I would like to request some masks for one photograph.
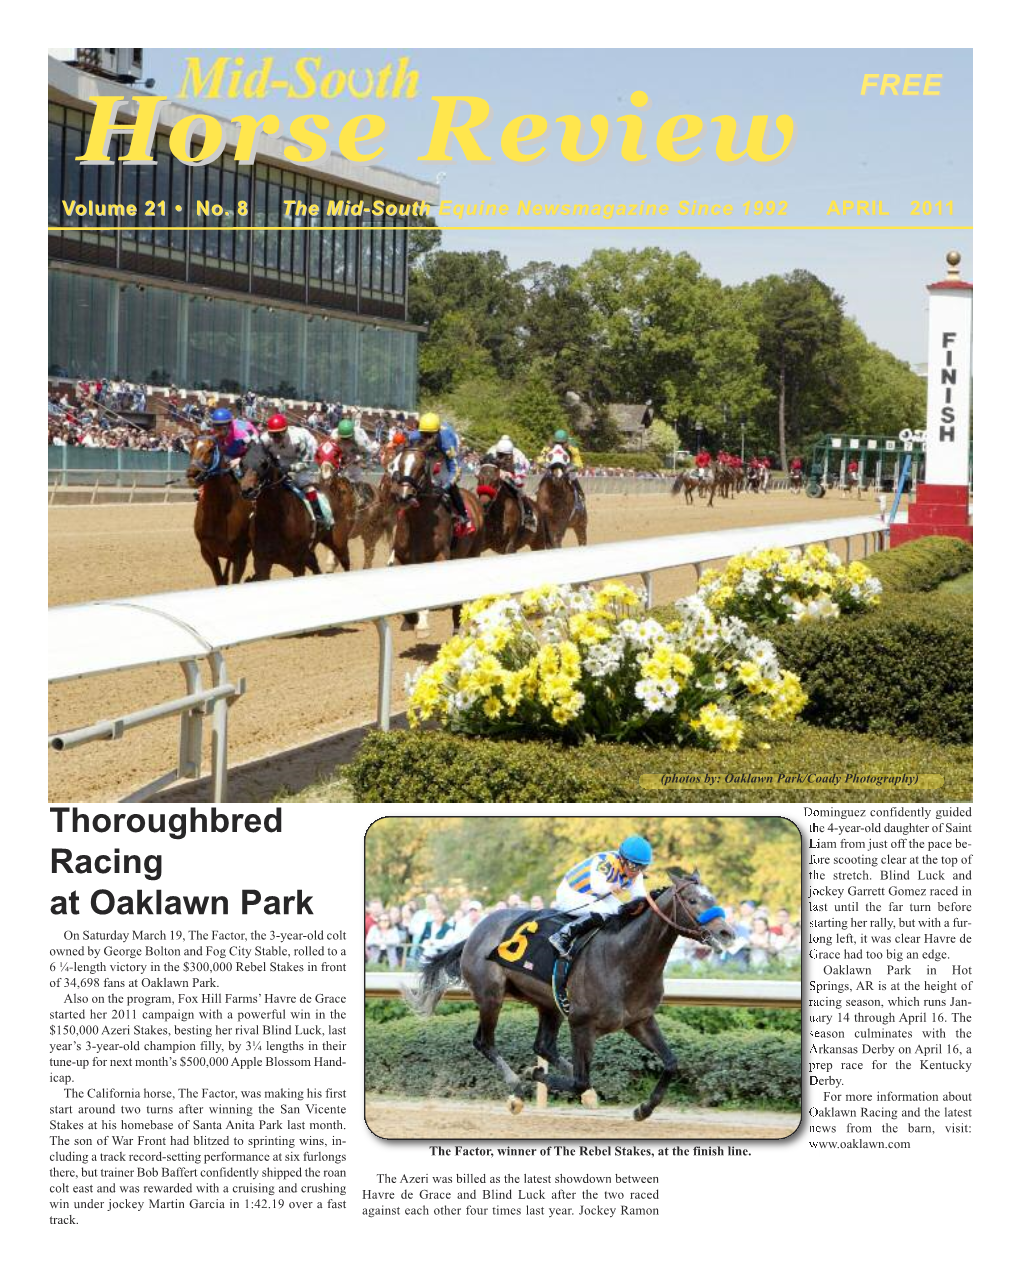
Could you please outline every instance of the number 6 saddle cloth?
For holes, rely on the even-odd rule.
[[[560,958],[547,939],[576,916],[549,909],[518,914],[508,924],[501,941],[486,957],[515,972],[526,974],[545,982],[552,983],[554,966]],[[580,941],[585,944],[594,935],[594,931]]]

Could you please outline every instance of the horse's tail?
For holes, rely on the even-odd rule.
[[[419,981],[414,988],[403,987],[403,997],[415,1013],[423,1017],[431,1016],[446,990],[461,978],[461,959],[465,944],[463,941],[440,952],[425,962],[421,969]]]

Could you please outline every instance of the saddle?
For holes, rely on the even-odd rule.
[[[574,917],[572,913],[544,909],[521,914],[510,921],[501,940],[489,954],[487,958],[512,971],[549,983],[555,1002],[565,1016],[571,1009],[566,985],[574,964],[595,936],[607,927],[618,927],[623,922],[619,915],[605,917],[600,924],[577,941],[569,962],[565,962],[548,940]]]

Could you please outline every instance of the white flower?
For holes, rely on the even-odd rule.
[[[728,681],[726,674],[723,672],[717,672],[714,678],[714,685],[715,689],[720,691],[726,688]]]

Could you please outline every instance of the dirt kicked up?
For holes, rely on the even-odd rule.
[[[366,1099],[365,1119],[370,1131],[383,1138],[450,1140],[506,1139],[551,1140],[684,1139],[703,1142],[786,1138],[795,1132],[802,1118],[796,1113],[720,1110],[708,1108],[675,1109],[663,1106],[644,1122],[634,1121],[631,1109],[613,1106],[587,1111],[576,1105],[559,1105],[540,1110],[529,1106],[517,1117],[498,1102],[395,1098],[371,1095]]]
[[[248,691],[230,713],[230,766],[287,751],[268,781],[264,768],[246,788],[243,775],[231,783],[231,800],[258,801],[308,783],[316,767],[326,773],[342,756],[322,740],[370,722],[374,709],[377,677],[377,636],[371,623],[306,636],[256,643],[227,651],[230,678],[246,677]],[[51,605],[213,585],[192,532],[193,506],[187,505],[54,507],[49,510],[49,588]],[[716,529],[874,514],[875,500],[832,497],[819,500],[779,491],[764,496],[742,494],[708,509],[703,500],[690,507],[667,494],[594,496],[590,501],[589,543],[598,543]],[[117,743],[94,743],[49,757],[49,798],[53,801],[110,801],[127,794],[174,766],[177,748],[177,721],[169,718],[134,730]],[[168,665],[51,686],[49,702],[50,733],[75,727],[180,696],[184,687],[179,666]],[[450,613],[431,614],[432,629],[425,644],[412,633],[396,633],[394,710],[403,709],[403,675],[435,657],[436,647],[450,635]],[[695,584],[693,568],[655,574],[655,600],[662,604],[692,591]],[[361,565],[361,543],[353,548],[354,564]],[[376,564],[384,563],[384,548],[379,547]]]

